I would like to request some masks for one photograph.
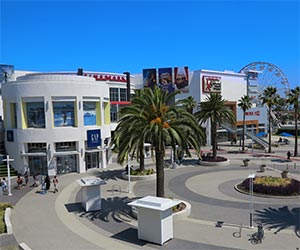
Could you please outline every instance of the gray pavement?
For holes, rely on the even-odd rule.
[[[138,240],[137,235],[137,222],[130,214],[130,209],[127,203],[133,199],[147,195],[155,195],[155,181],[144,181],[132,182],[132,192],[128,194],[128,182],[119,177],[124,168],[115,163],[110,165],[106,170],[92,170],[84,174],[68,174],[59,177],[59,193],[49,192],[45,195],[41,195],[38,188],[28,188],[20,190],[14,190],[13,196],[3,197],[7,201],[12,201],[15,205],[13,212],[12,221],[15,240],[20,243],[24,242],[33,249],[275,249],[295,249],[300,247],[299,229],[300,207],[298,198],[276,199],[254,197],[255,223],[264,222],[265,230],[265,238],[262,244],[254,246],[248,241],[249,235],[255,231],[249,228],[249,208],[250,200],[248,195],[239,193],[233,189],[234,185],[245,178],[250,173],[260,174],[258,170],[259,165],[264,163],[273,169],[284,169],[288,166],[292,174],[299,177],[300,169],[300,158],[292,158],[292,162],[286,162],[286,150],[293,150],[289,145],[274,149],[275,154],[267,154],[261,151],[249,151],[245,154],[237,153],[240,148],[221,145],[220,155],[226,155],[231,161],[229,166],[221,167],[206,167],[192,164],[196,161],[186,159],[181,166],[175,169],[165,169],[165,187],[166,197],[172,197],[188,201],[192,206],[191,215],[187,218],[174,222],[174,238],[162,246]],[[107,180],[107,184],[102,187],[102,210],[86,213],[80,206],[80,188],[75,181],[84,176],[99,176]],[[233,238],[233,233],[239,230],[242,223],[242,238]],[[246,157],[250,159],[249,167],[242,167],[242,160]],[[120,185],[121,192],[113,191],[113,185]],[[267,174],[277,175],[276,171],[267,169]],[[216,227],[217,220],[224,222],[222,227]],[[147,166],[155,165],[148,158]]]

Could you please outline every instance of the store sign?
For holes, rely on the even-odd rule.
[[[260,116],[260,112],[258,109],[257,111],[253,111],[245,112],[245,115],[248,116]]]
[[[99,129],[95,130],[88,130],[87,133],[87,145],[89,148],[98,147],[96,146],[101,146],[101,130]]]
[[[126,83],[127,81],[126,76],[122,75],[114,75],[108,74],[92,73],[85,73],[82,75],[90,77],[94,77],[96,80],[97,81],[109,81],[120,82],[124,82]]]
[[[221,93],[221,77],[211,76],[203,76],[202,79],[202,87],[203,93]]]

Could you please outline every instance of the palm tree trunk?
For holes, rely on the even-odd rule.
[[[269,153],[273,152],[271,150],[271,124],[272,126],[271,121],[271,107],[270,105],[268,111],[269,125],[268,129],[269,137],[269,146],[268,153]]]
[[[212,130],[211,128],[212,138],[213,154],[213,159],[216,159],[217,157],[217,128],[215,123],[213,123],[211,124],[212,128],[211,126]]]
[[[144,150],[144,146],[143,144],[140,148],[140,153],[139,151],[140,156],[139,163],[139,168],[140,172],[144,171],[145,169],[145,163]]]
[[[298,155],[298,144],[297,146],[298,142],[298,111],[296,107],[295,112],[295,142],[294,153],[294,157],[297,157]]]
[[[164,157],[164,152],[156,146],[155,149],[156,167],[156,196],[159,197],[164,197],[164,169],[163,165]]]
[[[242,146],[242,151],[246,150],[245,149],[245,145],[244,147],[245,143],[245,110],[243,113],[243,131]]]

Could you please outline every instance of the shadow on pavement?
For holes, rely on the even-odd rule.
[[[111,236],[111,237],[116,239],[124,241],[130,243],[140,246],[143,246],[147,244],[147,242],[143,241],[138,239],[138,230],[134,228],[129,228]]]
[[[256,210],[255,216],[258,217],[254,220],[258,223],[261,223],[265,225],[267,229],[276,229],[275,234],[276,234],[282,230],[287,228],[289,227],[293,227],[295,233],[300,239],[300,207],[289,209],[287,205],[277,209],[271,208],[267,208],[262,211]]]
[[[117,180],[117,178],[121,178],[122,172],[125,170],[119,169],[117,170],[109,170],[98,173],[96,177],[98,177],[104,180]]]

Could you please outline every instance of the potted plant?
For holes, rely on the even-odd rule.
[[[266,166],[267,165],[263,164],[261,165],[260,166],[260,170],[261,172],[265,172]]]
[[[243,162],[244,166],[248,166],[248,164],[250,160],[248,159],[244,159]]]

